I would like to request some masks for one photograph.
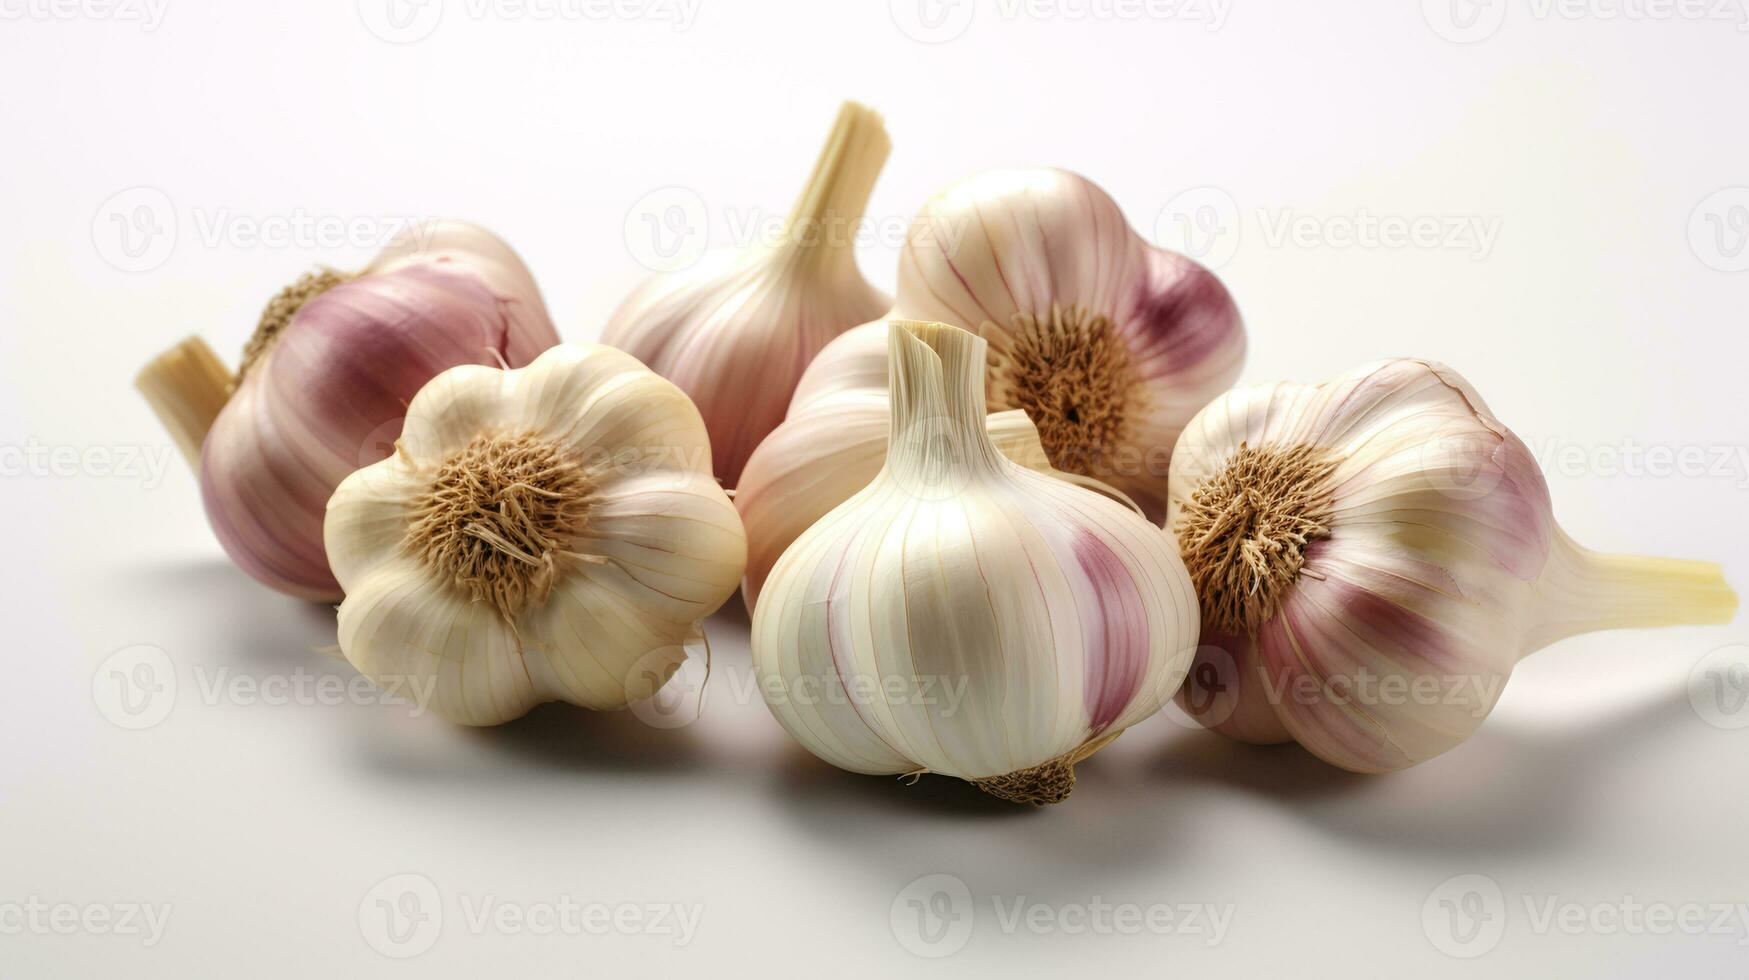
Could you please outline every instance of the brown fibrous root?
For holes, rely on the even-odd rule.
[[[472,600],[490,602],[508,622],[547,600],[568,558],[584,559],[569,549],[586,526],[595,485],[578,455],[535,435],[481,436],[444,460],[428,490],[415,501],[406,543],[409,552],[469,594]]]
[[[988,794],[1013,803],[1040,806],[1060,803],[1070,795],[1076,784],[1075,766],[1108,744],[1120,734],[1120,730],[1097,737],[1069,752],[1038,765],[999,776],[970,780],[977,788]]]
[[[1331,476],[1340,459],[1325,448],[1305,445],[1252,447],[1242,444],[1217,474],[1202,483],[1183,504],[1174,527],[1184,560],[1202,605],[1203,618],[1217,629],[1232,634],[1252,633],[1275,614],[1305,565],[1307,545],[1331,535]]]
[[[1047,313],[1016,313],[1007,326],[986,321],[978,332],[990,341],[992,410],[1022,408],[1035,425],[1051,463],[1059,469],[1091,475],[1099,460],[1114,449],[1125,429],[1126,416],[1137,410],[1140,391],[1130,352],[1108,317],[1091,313],[1078,306],[1064,307],[1054,304]]]
[[[271,298],[264,308],[254,332],[245,346],[237,374],[239,382],[257,361],[271,348],[285,328],[304,305],[329,290],[353,278],[350,274],[327,269],[320,269],[305,274]]]

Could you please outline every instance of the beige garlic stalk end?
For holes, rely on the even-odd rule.
[[[198,337],[190,337],[152,360],[137,375],[135,384],[192,468],[199,470],[202,447],[208,432],[230,398],[236,377],[206,342]]]

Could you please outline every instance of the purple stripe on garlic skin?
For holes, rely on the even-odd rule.
[[[1193,418],[1173,455],[1168,526],[1176,533],[1201,601],[1204,645],[1178,702],[1208,727],[1247,742],[1294,741],[1333,765],[1360,772],[1389,772],[1430,759],[1464,741],[1491,711],[1518,660],[1555,640],[1597,629],[1727,622],[1735,613],[1736,597],[1712,563],[1593,554],[1572,542],[1555,522],[1546,484],[1529,449],[1490,413],[1474,387],[1444,365],[1402,359],[1361,367],[1323,385],[1270,384],[1234,390]]]
[[[323,547],[323,515],[331,493],[352,471],[386,457],[399,437],[409,401],[435,375],[456,365],[524,365],[559,340],[531,275],[508,247],[482,229],[454,221],[409,228],[360,274],[339,279],[308,299],[267,339],[205,431],[192,434],[202,445],[199,462],[202,499],[215,534],[236,565],[275,590],[315,601],[334,601],[342,597]],[[169,387],[170,394],[154,401],[161,415],[192,393]],[[158,365],[141,377],[143,388]],[[208,388],[223,383],[208,377]]]
[[[1083,694],[1091,730],[1096,734],[1107,729],[1132,702],[1146,673],[1148,625],[1141,598],[1136,589],[1136,581],[1117,554],[1093,532],[1080,527],[1074,531],[1073,551],[1097,604],[1097,611],[1081,620],[1084,649],[1088,651]]]

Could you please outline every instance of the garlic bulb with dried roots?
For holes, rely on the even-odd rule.
[[[323,549],[323,511],[335,487],[355,469],[386,457],[399,433],[408,400],[437,373],[460,364],[525,364],[559,340],[537,288],[526,267],[506,244],[481,228],[455,222],[419,224],[402,233],[365,269],[354,274],[323,270],[302,277],[268,303],[235,376],[201,339],[191,338],[157,359],[140,374],[137,384],[197,471],[209,523],[232,561],[259,581],[280,591],[314,601],[335,601],[342,595]]]
[[[735,487],[748,457],[763,438],[782,421],[795,384],[811,360],[835,336],[888,310],[890,298],[863,279],[855,264],[854,247],[867,202],[891,146],[878,115],[861,105],[846,103],[801,195],[776,241],[762,242],[747,252],[718,256],[686,271],[652,277],[627,298],[608,323],[601,341],[627,351],[682,388],[697,404],[707,424],[720,479]]]
[[[1178,686],[1194,652],[1198,614],[1193,590],[1169,534],[1100,493],[1021,466],[1000,454],[986,432],[984,340],[943,324],[895,322],[891,329],[891,435],[884,466],[873,481],[801,535],[776,563],[754,612],[751,649],[761,692],[780,723],[811,752],[841,768],[864,773],[936,773],[963,778],[1002,798],[1029,803],[1057,803],[1073,789],[1075,764],[1160,707]]]
[[[602,710],[653,696],[685,659],[685,644],[701,635],[700,622],[734,593],[745,561],[745,539],[736,513],[712,475],[708,436],[687,396],[625,353],[598,345],[559,345],[518,371],[462,366],[439,375],[414,397],[393,456],[347,477],[327,507],[326,542],[331,564],[347,595],[339,610],[339,642],[345,657],[368,678],[433,691],[432,711],[455,722],[484,726],[513,720],[544,701],[559,700]]]
[[[1426,760],[1463,742],[1491,711],[1517,661],[1556,640],[1599,629],[1728,622],[1738,602],[1716,564],[1599,554],[1579,546],[1556,525],[1546,484],[1529,449],[1493,416],[1475,389],[1447,366],[1416,360],[1394,360],[1361,367],[1325,384],[1268,384],[1233,391],[1206,407],[1183,433],[1171,463],[1169,519],[1202,602],[1203,644],[1179,703],[1204,725],[1241,740],[1264,743],[1294,740],[1333,765],[1360,772],[1394,771]]]
[[[1054,467],[1098,479],[1128,494],[1158,521],[1167,509],[1164,478],[1177,435],[1197,410],[1236,381],[1246,348],[1243,324],[1231,296],[1214,274],[1183,255],[1152,247],[1129,227],[1115,202],[1099,187],[1079,175],[1053,168],[989,172],[959,183],[932,199],[916,218],[901,258],[895,307],[906,317],[945,322],[976,331],[992,345],[986,391],[993,410],[1024,409],[1035,424]]]

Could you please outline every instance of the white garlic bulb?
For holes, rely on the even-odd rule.
[[[561,700],[596,709],[616,708],[653,695],[678,667],[702,620],[732,595],[744,568],[745,538],[734,509],[712,475],[708,439],[698,413],[682,392],[622,352],[602,345],[555,346],[521,370],[461,366],[438,375],[413,398],[395,454],[346,478],[329,503],[325,528],[326,552],[346,597],[339,611],[340,647],[353,666],[370,678],[434,692],[431,710],[458,723],[488,725],[515,719],[543,701]]]
[[[810,751],[840,768],[867,773],[938,773],[963,778],[1002,798],[1031,803],[1058,802],[1073,788],[1073,765],[1163,704],[1181,682],[1194,651],[1198,614],[1193,590],[1170,537],[1133,511],[1095,492],[1021,466],[1001,456],[985,432],[985,341],[949,325],[895,322],[891,329],[891,438],[884,467],[872,482],[799,537],[774,567],[753,615],[752,648],[761,691],[779,722]]]
[[[853,252],[867,202],[891,146],[878,115],[864,106],[846,103],[801,196],[776,242],[763,242],[745,253],[718,256],[684,272],[652,277],[626,299],[605,328],[601,341],[629,352],[680,387],[695,401],[708,427],[719,476],[726,486],[736,486],[747,458],[763,438],[782,421],[793,390],[804,369],[826,344],[848,328],[871,319],[890,307],[891,298],[862,279]]]
[[[1054,466],[1094,478],[1125,492],[1158,521],[1166,510],[1164,478],[1176,437],[1193,414],[1237,379],[1247,345],[1240,316],[1228,291],[1214,274],[1183,255],[1152,247],[1129,227],[1117,205],[1097,184],[1057,168],[987,172],[957,184],[932,199],[916,218],[901,258],[895,306],[907,317],[948,323],[976,331],[992,344],[987,396],[993,409],[1024,409],[1037,427]]]
[[[1546,484],[1529,449],[1494,417],[1473,387],[1443,364],[1401,359],[1364,366],[1325,384],[1275,383],[1232,391],[1205,408],[1184,432],[1171,462],[1169,527],[1175,530],[1200,597],[1204,620],[1203,645],[1179,703],[1206,726],[1248,742],[1297,741],[1326,761],[1357,772],[1391,771],[1424,761],[1465,741],[1491,710],[1518,660],[1559,639],[1600,629],[1728,622],[1737,599],[1712,563],[1598,554],[1578,546],[1556,525]]]

